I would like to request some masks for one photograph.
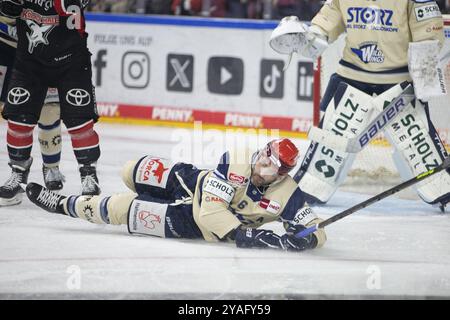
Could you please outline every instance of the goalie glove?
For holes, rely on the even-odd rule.
[[[24,3],[23,0],[2,0],[4,1],[0,1],[0,14],[6,17],[14,19],[18,18],[21,15]]]
[[[328,46],[327,37],[322,33],[320,29],[314,26],[310,27],[305,24],[300,22],[296,16],[289,16],[282,19],[280,23],[273,31],[270,38],[269,44],[273,50],[281,54],[289,54],[289,59],[284,69],[286,70],[291,60],[293,53],[296,52],[304,57],[313,59],[315,61],[323,52]]]
[[[242,248],[266,248],[285,249],[282,241],[280,236],[279,236],[270,230],[248,228],[242,229],[240,228],[236,230],[235,237],[235,242],[237,247]]]

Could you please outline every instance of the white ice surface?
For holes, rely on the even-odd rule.
[[[184,299],[291,298],[342,297],[346,298],[401,297],[413,298],[440,297],[450,298],[450,214],[441,215],[437,209],[416,200],[407,200],[391,197],[327,227],[328,241],[323,249],[299,253],[289,253],[272,250],[237,249],[231,244],[210,244],[203,241],[162,239],[128,235],[125,227],[93,225],[85,221],[47,213],[32,205],[26,198],[20,206],[0,208],[0,298],[105,298]],[[193,138],[192,131],[107,124],[98,124],[97,129],[101,138],[102,155],[98,165],[98,173],[104,195],[127,190],[120,179],[120,169],[124,162],[148,154],[183,157],[183,152],[179,152],[180,144],[173,141],[184,135]],[[78,193],[80,184],[75,159],[71,150],[69,137],[64,132],[61,169],[67,178],[63,194]],[[368,198],[368,195],[338,191],[326,207],[316,208],[320,215],[326,218]],[[220,146],[206,147],[212,138],[218,139],[222,133],[216,132],[206,137],[204,154],[209,154],[206,160],[193,156],[187,162],[193,162],[199,166],[211,167],[212,160],[225,149]],[[0,124],[0,182],[6,181],[10,174],[5,144],[6,125],[3,120]],[[38,146],[36,141],[32,153],[35,160],[29,180],[42,183],[41,164]],[[200,151],[197,139],[189,143],[184,140],[182,148]],[[273,222],[269,227],[281,233],[283,227]],[[299,146],[306,148],[307,141],[295,140]]]

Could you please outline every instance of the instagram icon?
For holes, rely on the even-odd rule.
[[[133,51],[129,51],[124,54],[122,58],[122,64],[121,77],[123,85],[128,88],[141,89],[145,88],[148,86],[150,78],[150,59],[147,53],[143,52]]]

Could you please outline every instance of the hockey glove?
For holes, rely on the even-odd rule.
[[[0,1],[0,14],[6,17],[14,19],[18,18],[21,15],[23,7],[23,0],[2,0],[4,1]]]
[[[236,229],[235,240],[237,247],[242,248],[269,248],[284,249],[281,237],[276,234],[272,231],[268,230],[248,228],[243,229]]]
[[[284,247],[289,251],[302,251],[308,249],[314,249],[317,245],[317,239],[313,233],[303,238],[298,238],[294,235],[306,229],[306,227],[302,225],[298,224],[296,225],[290,224],[286,230],[286,234],[284,234],[281,238]]]

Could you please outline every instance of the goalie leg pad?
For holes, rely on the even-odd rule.
[[[128,219],[128,229],[129,233],[155,236],[165,238],[188,238],[193,239],[203,237],[194,220],[192,213],[192,205],[172,205],[164,200],[155,198],[148,195],[139,195],[132,203],[129,210]]]
[[[417,175],[430,170],[441,164],[444,158],[448,157],[445,147],[431,121],[427,104],[423,104],[420,100],[415,100],[413,107],[408,109],[402,114],[400,119],[389,126],[385,133],[387,137],[396,150],[394,154],[394,162],[398,169],[403,179],[409,179]],[[450,201],[450,175],[446,170],[434,176],[419,183],[416,187],[419,196],[426,202],[431,204],[435,204],[439,202],[444,204]]]
[[[355,159],[355,155],[333,149],[317,143],[312,143],[309,148],[299,171],[294,178],[299,182],[300,189],[310,196],[309,203],[315,202],[326,203],[344,180],[350,167]],[[339,76],[332,79],[329,85],[330,90],[336,88],[333,96],[328,89],[325,99],[322,103],[327,103],[326,111],[319,126],[333,134],[349,138],[355,137],[364,129],[369,122],[372,112],[372,97],[346,83]]]

